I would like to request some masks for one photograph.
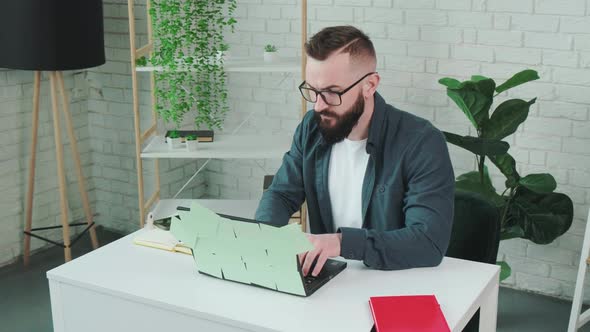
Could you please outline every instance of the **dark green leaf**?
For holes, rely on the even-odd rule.
[[[452,144],[456,145],[478,155],[498,155],[505,154],[510,147],[508,143],[502,141],[496,140],[485,139],[471,136],[462,136],[447,132],[443,132],[447,141]]]
[[[520,185],[522,185],[531,190],[538,193],[549,193],[553,192],[556,188],[557,184],[554,178],[551,174],[545,173],[540,174],[530,174],[522,178],[518,181]]]
[[[489,118],[489,110],[493,101],[493,94],[495,86],[495,82],[490,79],[483,79],[477,76],[476,75],[477,81],[466,81],[456,85],[457,81],[452,79],[444,79],[440,80],[441,84],[449,84],[455,88],[447,87],[447,94],[465,114],[474,126],[475,128],[479,129]]]
[[[528,69],[518,73],[514,75],[504,83],[497,87],[495,90],[498,94],[509,89],[533,80],[539,79],[538,73],[534,70]]]
[[[471,81],[476,82],[483,80],[486,80],[490,78],[484,76],[478,75],[474,75],[471,77]]]
[[[526,120],[531,105],[535,103],[536,99],[535,98],[527,102],[520,99],[514,99],[508,100],[499,105],[493,113],[489,121],[483,126],[483,137],[493,139],[502,139],[514,133],[520,124]]]
[[[506,240],[514,238],[519,238],[523,237],[524,233],[524,232],[519,224],[508,227],[507,227],[501,231],[500,239],[502,240]]]
[[[471,112],[470,109],[469,105],[467,105],[460,93],[455,90],[453,90],[447,89],[447,94],[463,112],[467,117],[473,125],[475,128],[479,128],[479,126],[476,121]]]
[[[496,193],[496,191],[491,182],[491,180],[487,171],[484,171],[484,180],[482,184],[481,177],[478,171],[473,171],[460,175],[455,182],[455,187],[457,191],[465,191],[477,193],[488,199],[491,203],[497,207],[500,207],[504,205],[504,201],[502,197]]]
[[[446,77],[438,80],[439,83],[449,88],[453,89],[457,89],[461,86],[461,82],[453,78]]]
[[[489,158],[500,171],[506,176],[507,180],[507,184],[510,183],[515,185],[513,186],[506,186],[509,188],[514,188],[520,178],[520,177],[516,169],[516,163],[514,159],[510,154],[506,153],[506,154],[494,156],[489,156]]]
[[[500,276],[500,281],[502,281],[508,278],[511,274],[511,267],[504,261],[498,261],[497,264],[498,265],[501,267]]]
[[[573,203],[567,195],[559,193],[538,194],[523,187],[519,187],[516,192],[509,210],[512,218],[517,221],[524,233],[523,238],[528,239],[537,244],[547,244],[552,242],[559,236],[563,234],[570,228],[573,218]]]

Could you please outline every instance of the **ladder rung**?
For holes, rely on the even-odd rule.
[[[160,192],[159,190],[155,192],[154,193],[147,201],[146,201],[144,209],[146,210],[150,210],[151,207],[159,196]]]
[[[154,124],[142,134],[140,142],[142,145],[148,137],[153,133],[156,131],[156,124]]]
[[[149,43],[136,50],[135,57],[137,58],[147,55],[153,48],[153,43]]]

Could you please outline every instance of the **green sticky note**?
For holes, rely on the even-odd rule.
[[[302,232],[299,225],[295,224],[291,224],[278,228],[271,229],[271,226],[265,225],[262,229],[265,235],[264,241],[268,244],[266,247],[270,253],[274,253],[279,251],[286,254],[293,256],[297,254],[306,252],[315,249],[308,239],[305,233]]]
[[[218,226],[217,231],[215,237],[220,241],[228,241],[230,240],[235,241],[236,237],[235,235],[233,226],[231,222],[226,219],[222,219],[218,222]]]
[[[198,237],[208,237],[215,236],[217,232],[218,225],[222,218],[210,210],[202,206],[195,202],[193,202],[190,207],[190,211],[183,213],[181,213],[181,219],[184,220],[183,218],[187,218],[190,223],[190,228],[196,232]]]
[[[290,224],[280,228],[280,235],[279,235],[282,239],[286,243],[288,248],[296,254],[303,253],[315,249],[305,233],[301,231],[301,226],[297,224]]]
[[[218,250],[216,254],[216,258],[218,261],[222,271],[224,279],[245,283],[249,284],[251,282],[250,277],[243,260],[239,252],[229,249],[227,250]]]
[[[275,290],[277,289],[272,267],[266,259],[258,258],[246,262],[246,267],[248,274],[250,278],[250,282],[257,285]]]
[[[295,271],[297,268],[297,258],[298,260],[297,254],[294,254],[291,252],[279,250],[270,250],[270,248],[267,252],[269,261],[271,265],[276,266],[288,266],[292,267],[295,263]]]
[[[218,278],[222,278],[221,267],[218,259],[215,254],[213,250],[214,248],[215,240],[211,238],[200,238],[196,241],[196,245],[193,251],[194,259],[198,270],[204,273],[214,276]]]
[[[292,264],[273,265],[273,275],[275,279],[277,288],[280,291],[298,295],[305,295],[305,291],[303,281],[301,276],[297,270],[297,265],[294,259]]]
[[[173,236],[187,246],[194,249],[196,240],[196,232],[190,230],[187,223],[175,217],[172,217],[170,231]]]
[[[236,238],[241,242],[240,246],[244,248],[253,247],[260,248],[264,247],[262,244],[262,236],[260,227],[258,223],[253,223],[247,222],[237,221],[231,220]]]
[[[280,229],[280,228],[272,226],[262,223],[260,223],[260,233],[261,237],[260,240],[261,244],[265,249],[276,248],[281,246]]]

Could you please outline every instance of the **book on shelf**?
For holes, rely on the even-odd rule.
[[[185,137],[190,136],[192,135],[197,136],[197,141],[200,142],[213,142],[214,140],[214,131],[210,130],[176,130],[176,131],[179,135],[181,139],[181,142],[186,142]],[[168,130],[165,135],[165,138],[169,137],[170,133],[174,130]]]

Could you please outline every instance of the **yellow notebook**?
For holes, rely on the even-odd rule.
[[[151,229],[144,228],[134,239],[134,243],[138,245],[170,251],[174,252],[178,252],[190,255],[192,254],[191,249],[185,246],[173,236],[170,232],[155,227]]]

